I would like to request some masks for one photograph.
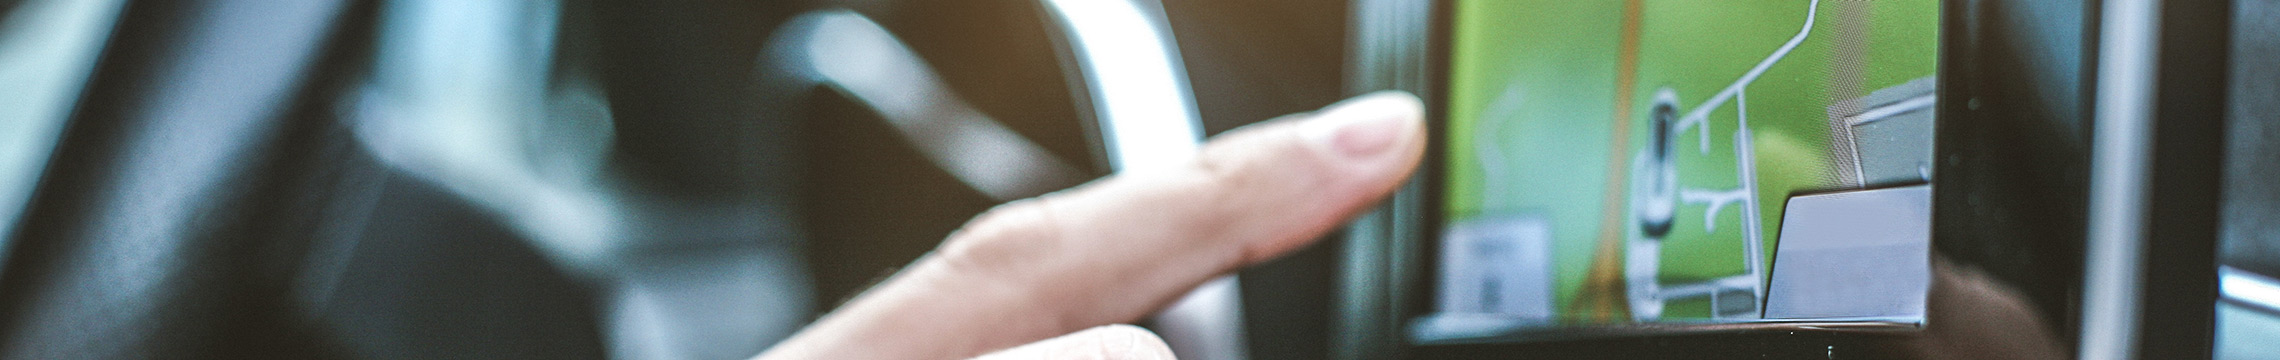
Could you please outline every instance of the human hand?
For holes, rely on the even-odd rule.
[[[1074,334],[1077,330],[1133,321],[1150,314],[1209,279],[1300,249],[1393,192],[1418,165],[1426,144],[1421,102],[1412,95],[1388,92],[1361,96],[1312,113],[1297,114],[1231,131],[1210,141],[1189,164],[1147,172],[1119,174],[1065,191],[1002,205],[974,219],[931,253],[759,357],[765,360],[822,359],[956,359],[1063,335],[1067,336],[988,355],[992,359],[1040,358],[1169,359],[1171,354],[1154,335],[1130,326],[1103,327]]]
[[[2051,329],[2050,324],[2020,290],[1976,268],[1958,264],[1939,255],[1932,258],[1933,281],[1928,293],[1924,331],[1899,339],[1882,350],[1911,359],[2055,360],[2068,358],[2067,352]]]

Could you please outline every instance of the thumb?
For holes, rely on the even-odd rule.
[[[972,360],[1174,360],[1175,356],[1161,339],[1151,332],[1135,326],[1118,324],[1098,327],[977,357]]]

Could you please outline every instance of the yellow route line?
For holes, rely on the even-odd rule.
[[[1623,215],[1628,166],[1624,160],[1629,146],[1631,116],[1636,89],[1640,31],[1642,20],[1642,0],[1626,0],[1621,25],[1619,55],[1616,71],[1616,89],[1609,151],[1607,157],[1607,170],[1598,235],[1599,244],[1594,253],[1592,263],[1576,302],[1570,305],[1582,310],[1591,322],[1604,323],[1628,320],[1627,288],[1624,283],[1622,256],[1624,238]]]

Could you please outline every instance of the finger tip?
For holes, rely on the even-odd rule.
[[[1425,105],[1422,99],[1411,93],[1399,90],[1381,90],[1357,96],[1334,107],[1342,109],[1352,109],[1353,116],[1389,119],[1400,124],[1393,128],[1400,133],[1394,137],[1396,143],[1408,153],[1421,154],[1425,141]]]
[[[1424,106],[1422,99],[1411,93],[1399,90],[1380,90],[1353,97],[1332,106],[1333,111],[1340,110],[1349,110],[1355,112],[1362,112],[1367,109],[1367,115],[1395,118],[1413,122],[1420,122],[1423,116]]]
[[[1337,152],[1338,157],[1359,157],[1382,156],[1390,150],[1418,147],[1423,133],[1423,105],[1420,99],[1406,92],[1390,90],[1375,92],[1359,96],[1331,105],[1316,113],[1308,124],[1305,137]]]

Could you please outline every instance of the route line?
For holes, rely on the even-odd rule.
[[[1616,72],[1617,79],[1606,177],[1598,232],[1599,245],[1594,251],[1592,264],[1586,275],[1580,297],[1570,306],[1582,309],[1595,323],[1631,318],[1626,304],[1629,297],[1621,263],[1625,239],[1624,204],[1627,197],[1624,191],[1628,167],[1620,154],[1627,152],[1633,99],[1636,85],[1640,30],[1643,19],[1643,0],[1630,0],[1625,2],[1619,37],[1620,49]]]

